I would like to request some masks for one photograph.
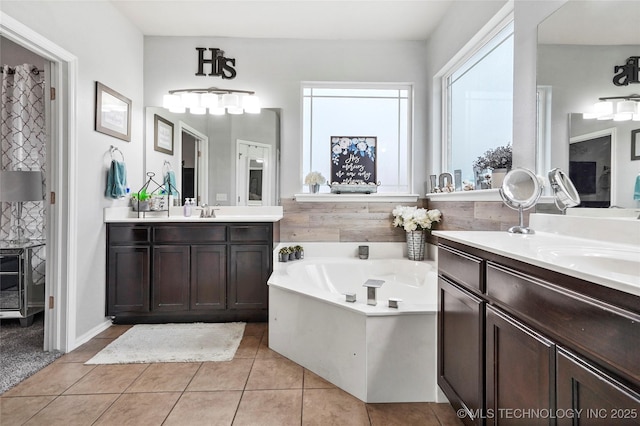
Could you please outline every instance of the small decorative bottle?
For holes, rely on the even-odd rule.
[[[187,198],[185,198],[185,202],[183,208],[185,217],[190,217],[192,212],[192,208],[190,200]]]

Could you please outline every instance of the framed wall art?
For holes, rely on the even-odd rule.
[[[132,104],[131,100],[112,89],[96,81],[95,130],[102,133],[127,141],[131,141],[131,110]]]
[[[631,160],[640,160],[640,129],[636,129],[631,131]]]
[[[174,149],[174,127],[173,123],[154,113],[154,150],[171,155],[173,155]]]
[[[376,151],[377,137],[367,136],[331,136],[331,169],[330,182],[341,184],[375,184],[377,181],[376,170]]]

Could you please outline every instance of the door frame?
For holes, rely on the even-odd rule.
[[[49,136],[47,144],[47,163],[49,170],[46,176],[49,192],[46,239],[45,311],[44,350],[60,350],[66,352],[73,348],[75,340],[76,321],[75,314],[77,278],[77,192],[78,156],[76,115],[77,99],[78,58],[40,34],[4,13],[0,10],[0,31],[5,38],[37,54],[49,62],[50,72],[49,86],[55,88],[55,99],[51,99],[50,93],[45,93],[45,112],[49,129]],[[53,201],[51,193],[56,193]]]
[[[273,176],[275,163],[274,159],[273,146],[268,144],[240,139],[236,139],[235,162],[236,175],[234,200],[236,206],[238,204],[241,193],[240,184],[248,184],[247,175],[241,176],[241,171],[248,171],[248,161],[251,157],[246,160],[247,168],[239,167],[240,163],[240,147],[244,145],[249,146],[254,146],[265,149],[267,154],[265,160],[263,168],[263,183],[263,194],[262,205],[267,206],[274,205],[273,192],[275,176]],[[249,205],[247,199],[242,199],[246,204],[242,205]]]
[[[196,139],[196,159],[195,163],[196,171],[196,202],[198,202],[198,197],[200,197],[200,203],[208,204],[208,165],[209,137],[196,129],[181,121],[178,121],[178,132],[180,143],[180,159],[179,163],[181,164],[182,160],[182,133],[184,132],[189,134]],[[198,158],[198,153],[200,154]]]

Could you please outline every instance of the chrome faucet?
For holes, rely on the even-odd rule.
[[[219,210],[220,209],[215,209],[209,206],[205,203],[204,202],[201,206],[200,211],[201,209],[200,217],[203,218],[215,218],[215,210]]]
[[[362,285],[367,288],[367,305],[377,306],[376,293],[376,289],[382,286],[385,281],[381,280],[369,279]]]

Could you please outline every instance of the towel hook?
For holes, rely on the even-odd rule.
[[[120,153],[123,163],[124,161],[124,156],[122,152],[116,147],[112,145],[111,146],[109,151],[110,153],[112,161],[114,158],[114,153],[116,152]]]

